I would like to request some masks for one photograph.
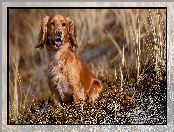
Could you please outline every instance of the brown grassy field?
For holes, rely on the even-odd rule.
[[[166,123],[166,91],[167,87],[166,74],[166,11],[163,9],[80,9],[10,9],[9,16],[9,108],[10,124],[162,124]],[[74,104],[70,106],[64,106],[64,110],[54,109],[52,106],[49,97],[51,96],[47,82],[46,70],[48,63],[46,51],[33,48],[37,44],[40,27],[40,23],[42,18],[47,15],[58,14],[71,17],[74,21],[77,28],[77,33],[79,49],[77,53],[97,77],[102,81],[103,87],[103,91],[93,107],[88,101],[83,101],[78,104]]]

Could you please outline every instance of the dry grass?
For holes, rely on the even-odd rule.
[[[46,73],[47,65],[48,61],[46,52],[44,50],[40,51],[35,49],[34,46],[37,42],[40,28],[40,22],[43,16],[55,14],[60,14],[71,17],[75,22],[77,28],[79,49],[77,53],[98,77],[103,80],[104,88],[112,95],[115,89],[128,90],[128,94],[132,92],[131,90],[140,92],[135,96],[140,97],[142,91],[146,93],[150,88],[160,89],[162,84],[166,85],[166,19],[165,10],[154,9],[148,10],[119,10],[113,9],[93,10],[89,9],[82,10],[78,9],[74,10],[52,9],[38,10],[34,9],[24,10],[21,9],[15,10],[10,9],[9,20],[10,47],[9,70],[9,83],[10,113],[10,121],[18,119],[18,114],[22,114],[28,108],[36,102],[36,104],[41,100],[48,100],[50,96],[50,92],[48,87]],[[157,86],[159,81],[160,86],[152,87],[146,86],[146,83],[151,82],[151,79],[158,81],[153,84]],[[113,85],[119,85],[114,89],[107,88],[109,82]],[[132,95],[130,96],[136,103],[136,97]],[[118,91],[116,90],[114,94],[118,94]],[[128,81],[132,85],[128,86]],[[164,95],[165,93],[166,87],[164,87]],[[104,98],[108,101],[106,95]],[[119,121],[111,123],[120,123]],[[133,123],[142,123],[141,121]],[[120,122],[122,123],[129,123],[131,122]],[[133,106],[131,110],[135,110]],[[136,84],[136,87],[131,87]],[[152,77],[151,74],[155,74]]]

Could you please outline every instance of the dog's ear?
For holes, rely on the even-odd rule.
[[[38,44],[34,47],[39,48],[43,48],[46,41],[47,33],[47,25],[49,18],[49,16],[47,16],[43,18],[41,23],[41,27],[38,40]]]
[[[73,21],[68,17],[66,17],[67,27],[68,28],[69,40],[71,44],[72,47],[70,48],[74,51],[76,51],[76,50],[78,47],[77,43],[77,39],[76,28]]]

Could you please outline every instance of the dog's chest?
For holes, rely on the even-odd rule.
[[[65,73],[65,66],[63,62],[59,62],[56,64],[50,63],[48,67],[49,67],[48,74],[49,84],[50,82],[52,86],[61,93],[64,94],[64,93],[69,94],[73,93],[72,92],[70,88],[68,83],[67,76]]]

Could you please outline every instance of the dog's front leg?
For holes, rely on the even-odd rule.
[[[85,100],[85,94],[83,88],[82,88],[79,86],[78,86],[75,88],[76,92],[75,90],[73,96],[75,103],[76,103],[81,100]]]
[[[56,107],[62,108],[60,101],[60,95],[59,94],[55,94],[53,93],[51,98],[53,103],[53,106]]]
[[[59,88],[60,89],[58,84],[56,85],[52,85],[52,83],[49,83],[50,89],[52,94],[51,98],[53,103],[53,106],[56,107],[62,108],[61,101],[61,97],[60,92]]]
[[[85,95],[84,90],[81,86],[79,82],[77,80],[73,80],[75,81],[72,81],[71,86],[71,88],[73,92],[73,98],[75,103],[76,103],[80,100],[85,100]]]

